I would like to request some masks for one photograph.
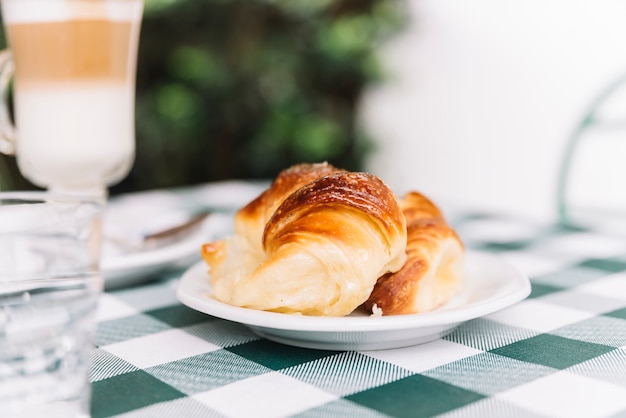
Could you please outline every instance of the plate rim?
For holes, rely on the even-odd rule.
[[[102,261],[101,266],[104,272],[140,268],[147,266],[158,265],[174,262],[182,257],[196,253],[200,255],[200,246],[207,240],[201,234],[194,234],[182,240],[159,248],[112,256],[104,257]]]
[[[210,289],[208,267],[202,260],[189,267],[182,275],[177,284],[176,295],[179,301],[190,308],[208,315],[253,327],[260,327],[266,329],[287,330],[303,332],[371,332],[390,331],[456,324],[496,312],[523,300],[530,294],[531,286],[529,278],[517,268],[496,254],[472,250],[468,250],[465,257],[470,263],[485,262],[495,263],[501,268],[505,268],[512,277],[506,280],[517,285],[506,294],[467,305],[446,310],[445,305],[430,312],[404,315],[393,315],[378,317],[369,316],[357,317],[323,317],[271,312],[233,306],[195,293],[190,295],[186,289],[200,286]],[[205,283],[197,283],[196,274],[203,269],[207,270]]]

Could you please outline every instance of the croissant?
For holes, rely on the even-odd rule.
[[[364,173],[338,172],[317,179],[290,194],[276,210],[267,223],[262,237],[262,251],[257,251],[246,238],[236,234],[226,240],[203,245],[202,256],[210,267],[213,295],[218,300],[237,306],[279,312],[312,315],[345,316],[365,302],[381,275],[401,268],[405,261],[406,231],[405,218],[392,192],[378,177]]]
[[[235,216],[235,234],[246,238],[251,246],[255,246],[261,249],[263,232],[266,224],[275,211],[286,198],[298,189],[316,179],[339,171],[343,171],[327,163],[308,164],[304,163],[295,165],[282,171],[273,182],[269,188],[237,212]]]
[[[461,289],[464,259],[464,246],[452,228],[448,225],[439,209],[427,198],[416,192],[409,192],[400,202],[407,224],[407,259],[403,267],[397,272],[386,274],[379,279],[365,305],[369,310],[378,311],[385,315],[419,313],[429,311],[445,303]]]

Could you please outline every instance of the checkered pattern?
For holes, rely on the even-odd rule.
[[[442,339],[427,344],[402,349],[365,352],[331,352],[288,347],[259,338],[242,326],[198,313],[178,303],[175,297],[176,274],[139,287],[106,293],[102,299],[91,380],[93,384],[92,417],[110,417],[302,417],[425,417],[439,415],[452,417],[626,417],[626,239],[579,230],[538,225],[495,216],[453,213],[451,221],[470,248],[499,253],[530,276],[533,285],[531,297],[505,310],[465,323]]]

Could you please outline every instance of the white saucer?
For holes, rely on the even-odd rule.
[[[117,248],[107,248],[106,242],[101,263],[101,268],[105,281],[106,288],[110,289],[137,284],[149,280],[162,271],[187,268],[199,260],[201,247],[205,243],[229,234],[232,229],[232,214],[222,213],[213,213],[206,219],[198,230],[178,241],[159,248],[141,251],[122,251]]]
[[[248,327],[259,336],[281,343],[308,348],[332,350],[375,350],[397,348],[425,343],[446,335],[463,322],[495,312],[521,301],[530,294],[531,287],[528,278],[501,258],[489,254],[469,251],[467,255],[464,289],[448,303],[434,311],[422,314],[372,317],[362,313],[355,313],[346,317],[322,317],[302,316],[261,311],[231,306],[211,298],[211,286],[206,264],[199,262],[186,271],[178,284],[177,297],[184,304],[198,311],[220,318],[240,323]]]
[[[233,216],[234,211],[255,197],[264,190],[266,184],[237,181],[225,181],[178,189],[146,191],[116,196],[110,200],[104,220],[104,240],[101,263],[101,268],[107,289],[133,285],[158,278],[160,272],[173,269],[186,268],[200,259],[200,249],[202,244],[229,234],[232,230]],[[109,237],[132,241],[140,237],[181,223],[189,219],[190,215],[208,209],[215,210],[196,233],[188,236],[179,241],[160,248],[140,251],[130,251],[114,243]]]
[[[154,250],[116,255],[102,257],[101,268],[105,281],[106,288],[110,289],[137,284],[146,281],[154,274],[167,269],[173,269],[179,266],[183,268],[192,264],[200,259],[200,249],[202,244],[209,241],[201,234],[194,235],[174,244]]]

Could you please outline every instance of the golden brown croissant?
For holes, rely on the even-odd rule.
[[[343,171],[327,163],[308,164],[302,163],[291,167],[282,171],[267,190],[237,212],[235,218],[235,233],[247,239],[252,246],[256,247],[260,250],[262,246],[262,237],[265,226],[275,211],[286,198],[298,189],[316,179],[339,171]]]
[[[256,252],[245,238],[236,235],[224,241],[205,245],[202,250],[203,257],[210,267],[213,295],[217,299],[233,305],[263,310],[310,315],[345,316],[366,301],[379,277],[386,272],[398,270],[405,262],[406,230],[405,219],[393,193],[378,177],[363,173],[338,172],[318,179],[300,188],[284,200],[267,223],[263,236],[263,254]]]
[[[383,315],[419,313],[429,311],[446,302],[460,290],[463,273],[464,255],[464,247],[453,229],[448,225],[439,209],[427,198],[416,192],[410,192],[399,202],[407,221],[407,259],[404,265],[399,271],[382,276],[378,281],[366,304],[367,308],[374,311],[381,310]]]

